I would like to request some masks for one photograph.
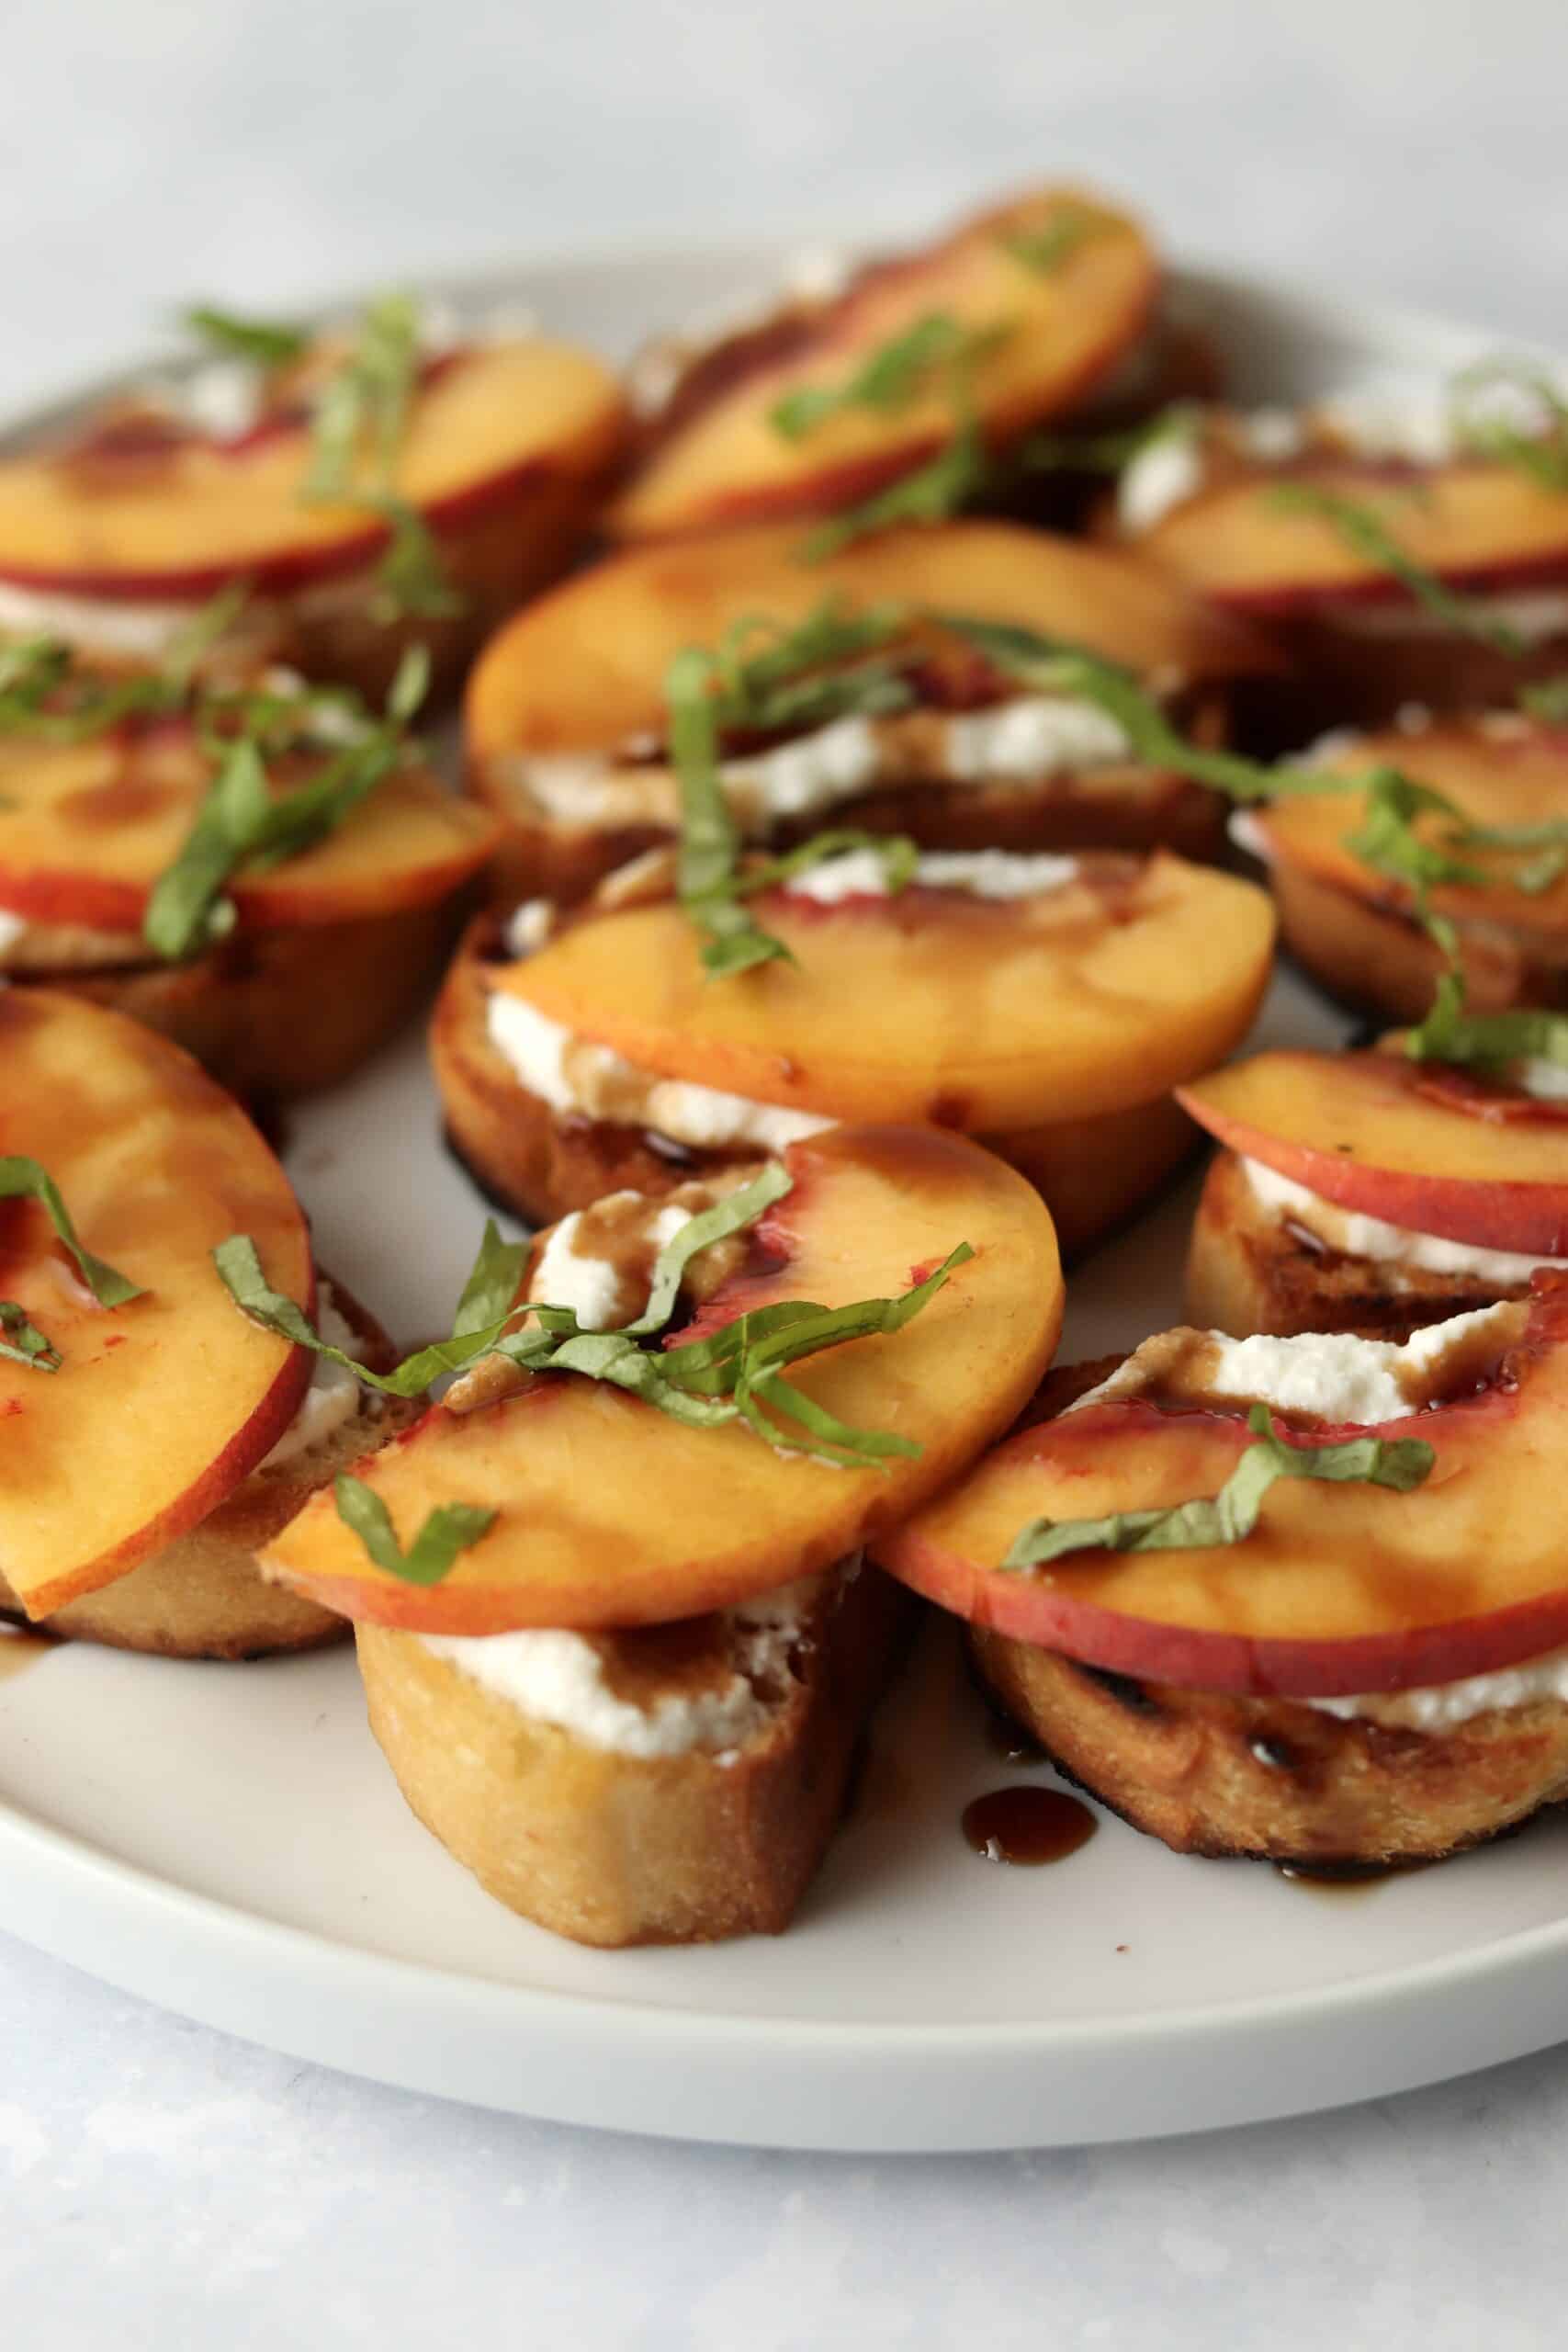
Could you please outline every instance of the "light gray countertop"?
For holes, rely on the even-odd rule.
[[[1560,0],[1392,0],[1275,10],[1213,0],[1084,8],[1068,0],[818,0],[766,11],[712,0],[537,1],[81,0],[8,13],[0,84],[0,214],[10,231],[0,399],[36,395],[138,344],[183,298],[205,292],[252,306],[513,252],[750,232],[919,224],[985,189],[1059,167],[1095,175],[1142,202],[1174,247],[1338,281],[1346,290],[1473,315],[1506,334],[1561,338],[1568,238],[1562,110],[1568,27]],[[826,2344],[1174,2351],[1235,2346],[1514,2352],[1561,2343],[1562,2212],[1568,2197],[1568,2049],[1450,2086],[1316,2120],[1148,2146],[998,2158],[865,2160],[728,2153],[539,2127],[389,2092],[236,2043],[119,1996],[0,1935],[0,2272],[7,2340],[24,2347],[312,2346],[514,2341],[782,2352]]]

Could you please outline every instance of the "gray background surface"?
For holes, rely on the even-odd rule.
[[[1324,0],[1313,9],[1194,0],[1091,8],[1075,0],[803,0],[791,6],[336,0],[86,0],[54,6],[0,7],[0,203],[7,255],[0,399],[41,392],[124,349],[191,293],[265,305],[364,278],[565,245],[921,223],[988,187],[1058,167],[1091,173],[1146,205],[1175,248],[1276,266],[1561,342],[1568,240],[1562,97],[1568,28],[1560,0]],[[0,1936],[0,2291],[6,2341],[29,2348],[558,2343],[777,2352],[829,2344],[1170,2352],[1217,2345],[1509,2352],[1562,2343],[1562,2209],[1568,2195],[1568,2051],[1336,2117],[1149,2147],[965,2160],[840,2160],[664,2147],[476,2115],[289,2064],[130,2002]]]

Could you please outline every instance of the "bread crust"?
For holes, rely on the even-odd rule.
[[[591,1747],[569,1732],[530,1718],[406,1633],[367,1624],[355,1630],[370,1726],[414,1813],[499,1902],[556,1933],[597,1947],[695,1942],[784,1929],[820,1860],[843,1806],[858,1742],[894,1660],[908,1602],[890,1580],[868,1566],[848,1580],[831,1578],[808,1620],[786,1687],[773,1694],[765,1724],[725,1760],[705,1750],[644,1759]],[[637,1637],[606,1637],[628,1647]]]
[[[1267,877],[1278,909],[1282,942],[1308,973],[1334,996],[1350,1008],[1399,1023],[1419,1022],[1428,1011],[1446,959],[1422,928],[1404,911],[1327,882],[1281,855],[1270,859]],[[1454,926],[1466,978],[1470,1008],[1479,1013],[1524,1006],[1561,1007],[1568,1002],[1568,967],[1550,961],[1525,933],[1460,921]]]
[[[1359,1258],[1335,1250],[1258,1199],[1235,1152],[1221,1149],[1209,1167],[1192,1230],[1186,1270],[1186,1310],[1191,1324],[1242,1338],[1254,1333],[1350,1332],[1400,1342],[1417,1328],[1504,1299],[1527,1297],[1529,1284],[1505,1285],[1480,1278]]]
[[[487,963],[502,952],[496,919],[481,915],[469,926],[437,1001],[430,1038],[432,1063],[453,1150],[489,1198],[530,1224],[546,1225],[624,1188],[660,1196],[694,1175],[761,1162],[768,1156],[754,1147],[711,1150],[689,1148],[637,1128],[558,1112],[525,1086],[489,1038]],[[1064,1256],[1078,1255],[1116,1228],[1172,1176],[1196,1144],[1196,1130],[1169,1095],[1121,1111],[976,1139],[1016,1167],[1041,1191],[1052,1212]]]
[[[168,1657],[232,1661],[314,1648],[344,1637],[345,1623],[314,1600],[284,1587],[262,1581],[254,1555],[296,1516],[310,1494],[415,1419],[423,1406],[416,1400],[362,1398],[355,1415],[321,1446],[276,1466],[260,1465],[199,1525],[113,1582],[36,1623],[28,1618],[13,1590],[0,1574],[0,1618],[52,1635]],[[333,1297],[359,1341],[360,1362],[385,1373],[398,1359],[386,1330],[335,1281]]]
[[[1069,1776],[1135,1826],[1181,1852],[1259,1859],[1328,1871],[1362,1871],[1439,1860],[1516,1828],[1540,1808],[1568,1798],[1568,1702],[1548,1698],[1517,1709],[1489,1711],[1438,1734],[1330,1715],[1299,1702],[1189,1690],[1085,1668],[1062,1656],[973,1627],[969,1636],[976,1667],[990,1691]]]
[[[284,1100],[333,1086],[350,1075],[414,1015],[434,979],[463,919],[468,894],[457,894],[434,904],[340,923],[286,926],[240,933],[188,963],[97,967],[84,949],[54,969],[29,967],[11,974],[16,984],[55,987],[129,1015],[186,1048],[227,1089],[245,1099]]]

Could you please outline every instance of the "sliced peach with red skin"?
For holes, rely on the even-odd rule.
[[[879,350],[935,312],[972,334],[1008,330],[972,368],[973,408],[986,439],[998,447],[1088,397],[1142,334],[1159,289],[1156,259],[1135,221],[1097,198],[1069,187],[1027,193],[976,218],[927,251],[866,270],[782,356],[762,356],[662,435],[609,515],[612,529],[626,538],[660,537],[843,508],[872,494],[931,457],[954,432],[953,391],[937,370],[907,403],[892,410],[846,405],[795,439],[781,432],[772,419],[778,401],[805,390],[839,390]],[[1031,268],[1010,246],[1010,240],[1043,233],[1069,215],[1084,221],[1087,232],[1047,270]]]
[[[940,609],[1016,625],[1082,644],[1145,676],[1172,672],[1194,685],[1272,670],[1276,659],[1260,640],[1133,557],[1001,522],[965,521],[877,535],[813,566],[800,562],[798,527],[762,526],[705,540],[635,548],[607,560],[527,606],[492,638],[469,681],[466,703],[467,749],[476,765],[504,753],[605,750],[648,731],[661,740],[665,729],[664,679],[671,659],[686,645],[715,645],[735,621],[759,615],[790,627],[830,597],[851,611],[886,604]]]
[[[1455,585],[1493,591],[1568,581],[1568,501],[1508,466],[1473,462],[1423,469],[1377,468],[1348,461],[1313,460],[1279,474],[1258,473],[1201,492],[1138,537],[1140,551],[1221,605],[1251,614],[1290,616],[1326,603],[1407,596],[1386,565],[1351,545],[1331,518],[1287,506],[1276,494],[1286,481],[1321,491],[1369,512],[1414,562]]]
[[[920,888],[827,906],[781,891],[752,899],[757,919],[795,955],[716,984],[704,974],[692,925],[671,903],[585,917],[525,962],[498,967],[491,983],[575,1035],[612,1047],[642,1070],[839,1119],[893,1117],[990,1135],[1110,1111],[1156,1098],[1231,1050],[1250,1024],[1268,976],[1274,921],[1266,895],[1242,881],[1159,852],[1146,861],[1088,852],[1072,880],[1035,898],[1005,901]]]
[[[1021,1573],[999,1566],[1016,1538],[1033,1519],[1075,1520],[1175,1504],[1218,1492],[1251,1439],[1240,1412],[1161,1411],[1148,1402],[1111,1400],[1021,1430],[992,1452],[967,1479],[874,1548],[879,1562],[928,1598],[980,1626],[1107,1669],[1179,1686],[1291,1696],[1331,1696],[1428,1685],[1501,1668],[1568,1642],[1568,1578],[1557,1502],[1568,1464],[1568,1286],[1516,1309],[1525,1334],[1499,1385],[1380,1428],[1383,1439],[1423,1439],[1437,1453],[1427,1483],[1407,1493],[1365,1485],[1280,1480],[1266,1495],[1254,1533],[1233,1546],[1138,1553],[1088,1549]]]
[[[74,744],[46,744],[17,738],[0,743],[0,906],[39,923],[80,924],[106,931],[136,931],[156,879],[176,859],[212,778],[213,765],[187,728],[167,725],[131,738],[118,734]],[[474,806],[457,801],[427,770],[413,767],[392,774],[327,838],[268,870],[239,871],[229,887],[243,927],[343,922],[432,904],[457,889],[481,869],[493,847],[496,829]],[[324,763],[299,762],[288,788],[308,782]]]
[[[1455,1241],[1545,1258],[1568,1257],[1568,1129],[1562,1104],[1506,1102],[1482,1087],[1452,1084],[1453,1073],[1391,1053],[1322,1054],[1278,1050],[1232,1066],[1177,1089],[1188,1114],[1229,1149],[1268,1167],[1343,1208]]]
[[[886,1469],[840,1468],[778,1452],[738,1426],[691,1429],[621,1390],[581,1377],[542,1375],[522,1395],[460,1417],[438,1407],[361,1469],[407,1544],[436,1505],[459,1500],[496,1510],[496,1522],[437,1587],[418,1588],[376,1567],[326,1495],[314,1500],[263,1554],[263,1570],[358,1620],[466,1635],[528,1626],[602,1628],[665,1622],[734,1603],[843,1558],[959,1474],[1019,1409],[1047,1361],[1060,1329],[1063,1293],[1053,1228],[1037,1194],[1003,1163],[956,1137],[893,1127],[832,1130],[784,1155],[795,1186],[757,1230],[768,1268],[732,1276],[705,1306],[701,1332],[777,1301],[808,1298],[829,1306],[902,1293],[965,1240],[976,1253],[902,1331],[846,1344],[792,1368],[791,1381],[854,1428],[899,1432],[923,1448],[918,1459],[891,1457]]]
[[[0,579],[47,592],[91,596],[198,599],[240,575],[263,591],[282,591],[313,577],[362,565],[385,543],[386,529],[352,504],[303,503],[301,494],[312,458],[309,423],[226,444],[202,438],[177,444],[153,464],[126,469],[122,481],[45,449],[0,461]],[[412,401],[397,468],[397,489],[438,532],[467,526],[494,506],[552,477],[592,477],[614,462],[626,427],[621,395],[611,373],[592,355],[565,345],[527,340],[470,349],[433,373]]]
[[[0,1570],[30,1615],[42,1616],[109,1582],[197,1524],[230,1495],[281,1436],[309,1381],[310,1357],[240,1316],[213,1269],[209,1250],[235,1230],[252,1234],[270,1282],[310,1310],[315,1287],[306,1220],[277,1161],[239,1106],[179,1050],[129,1019],[50,990],[0,991],[0,1154],[35,1158],[59,1186],[83,1243],[145,1294],[112,1309],[94,1301],[38,1204],[22,1197],[0,1202],[0,1295],[18,1303],[63,1359],[53,1374],[0,1358]]]
[[[1568,731],[1512,716],[1438,721],[1413,734],[1398,729],[1355,737],[1317,763],[1325,773],[1356,775],[1390,766],[1449,797],[1468,819],[1482,826],[1534,827],[1562,822],[1568,808]],[[1254,820],[1267,854],[1298,867],[1334,888],[1379,905],[1409,905],[1409,888],[1370,868],[1348,844],[1365,819],[1365,797],[1353,792],[1290,796],[1256,813]],[[1568,873],[1527,894],[1511,879],[1529,853],[1517,849],[1478,847],[1461,842],[1451,854],[1487,875],[1484,884],[1437,884],[1430,892],[1432,906],[1457,918],[1500,923],[1520,932],[1560,933],[1568,928]],[[1450,820],[1425,814],[1416,820],[1422,836],[1443,844]]]

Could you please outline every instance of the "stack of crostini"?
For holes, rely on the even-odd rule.
[[[455,316],[399,292],[311,324],[193,311],[194,356],[0,458],[0,1616],[58,1638],[235,1662],[353,1638],[372,1731],[414,1813],[502,1904],[593,1945],[701,1940],[786,1928],[835,1833],[867,1729],[925,1606],[960,1619],[977,1689],[1091,1795],[1171,1848],[1337,1872],[1438,1860],[1568,1796],[1568,1578],[1553,1524],[1568,1379],[1568,397],[1550,368],[1508,361],[1404,392],[1247,411],[1228,401],[1225,339],[1168,298],[1148,230],[1100,192],[1026,189],[905,252],[804,267],[746,317],[648,343],[624,370],[513,314]],[[314,1260],[304,1198],[275,1150],[276,1105],[343,1086],[429,1011],[430,1112],[475,1185],[470,1269],[439,1333],[391,1334]],[[1189,1317],[1117,1359],[1053,1365],[1075,1269],[1213,1143],[1185,1261]],[[1280,943],[1348,1019],[1339,1052],[1249,1048]],[[458,775],[420,734],[461,695]]]

